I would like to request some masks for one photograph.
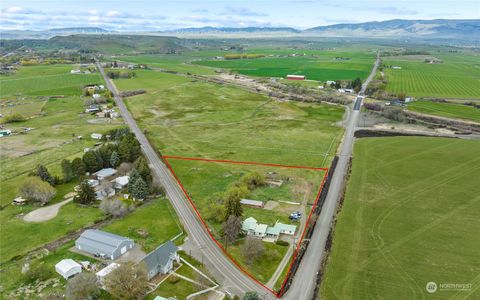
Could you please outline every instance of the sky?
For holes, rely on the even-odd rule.
[[[216,1],[186,1],[102,0],[98,1],[86,0],[55,0],[51,1],[33,0],[1,0],[0,5],[0,29],[37,30],[70,27],[100,27],[108,30],[123,31],[141,31],[168,30],[177,28],[210,26],[221,27],[245,27],[249,26],[270,27],[291,27],[302,29],[318,26],[342,23],[355,23],[396,19],[480,19],[480,1],[474,0],[447,1],[443,0],[385,0],[381,1],[361,0],[354,1],[350,0],[264,0],[248,1],[244,0]]]

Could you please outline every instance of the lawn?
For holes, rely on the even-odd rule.
[[[480,223],[480,186],[477,181],[480,176],[480,145],[478,141],[438,138],[410,137],[389,138],[368,138],[357,141],[355,145],[352,172],[348,183],[343,207],[338,216],[333,245],[321,288],[321,299],[423,299],[433,297],[437,299],[480,298],[479,284],[480,264],[478,258]],[[428,294],[424,286],[430,281],[440,283],[471,283],[471,289],[463,292],[439,290],[433,295]]]
[[[437,97],[446,98],[457,98],[480,99],[480,71],[478,63],[478,57],[467,54],[445,54],[436,56],[444,63],[430,64],[425,63],[423,56],[417,59],[407,56],[391,57],[387,57],[382,60],[385,65],[399,66],[401,69],[384,68],[387,83],[387,91],[396,93],[405,92],[408,96],[433,98]]]
[[[182,229],[178,223],[175,212],[166,198],[161,198],[153,200],[139,207],[133,212],[125,217],[114,222],[102,228],[107,231],[134,239],[136,243],[141,245],[144,251],[148,253],[167,241],[182,233]],[[146,237],[143,233],[147,233]]]
[[[375,57],[374,53],[360,52],[320,51],[307,51],[304,56],[297,56],[304,54],[304,50],[297,50],[295,56],[289,56],[285,53],[275,53],[263,58],[249,59],[217,60],[205,60],[195,61],[196,64],[219,68],[229,69],[242,74],[246,75],[266,77],[285,77],[289,74],[301,75],[305,75],[307,79],[323,81],[330,80],[352,80],[359,76],[363,80],[367,78],[371,70]],[[348,58],[348,60],[344,60],[336,59],[337,57]]]
[[[436,115],[449,118],[463,119],[469,121],[480,122],[480,109],[470,106],[460,104],[452,103],[446,103],[427,101],[416,101],[408,104],[408,109],[412,111],[428,114]]]

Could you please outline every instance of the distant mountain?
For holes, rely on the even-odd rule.
[[[169,35],[239,35],[243,34],[256,35],[264,35],[297,34],[302,31],[292,28],[288,27],[215,27],[207,26],[205,27],[201,27],[183,28],[171,30],[164,31],[160,31],[159,33]]]
[[[53,32],[60,32],[67,33],[67,32],[72,34],[75,33],[104,33],[111,32],[102,28],[96,27],[68,27],[66,28],[53,28],[48,30],[48,31]]]
[[[303,34],[318,36],[339,37],[400,37],[423,38],[445,38],[468,39],[479,39],[480,35],[480,20],[447,20],[443,19],[429,20],[407,20],[396,19],[385,21],[360,23],[356,24],[340,24],[315,27],[302,31]]]
[[[67,28],[55,28],[43,30],[1,30],[1,39],[46,39],[56,36],[63,36],[75,34],[93,34],[110,33],[114,32],[97,27],[71,27]]]

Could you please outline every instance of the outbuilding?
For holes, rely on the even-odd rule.
[[[287,75],[286,79],[289,80],[305,80],[306,78],[306,76],[302,75]]]
[[[104,168],[92,174],[100,181],[106,179],[107,177],[114,176],[117,172],[115,169],[111,168]]]
[[[63,278],[68,279],[76,275],[77,274],[82,272],[82,266],[73,260],[71,259],[64,259],[55,265],[55,269],[57,273],[61,275]]]
[[[256,208],[263,208],[264,204],[264,202],[263,201],[255,200],[245,199],[241,199],[240,202],[243,205],[245,205]]]
[[[125,253],[134,247],[134,240],[107,232],[95,229],[89,229],[84,231],[76,241],[74,246],[79,250],[86,252],[92,255],[97,256],[104,258],[113,260],[117,258]]]
[[[104,268],[97,272],[96,275],[103,289],[104,287],[104,281],[105,279],[111,272],[121,266],[117,263],[111,263]]]
[[[92,133],[91,136],[92,139],[96,139],[98,140],[102,139],[102,136],[104,135],[97,133]]]

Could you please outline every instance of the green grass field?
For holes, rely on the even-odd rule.
[[[331,80],[352,80],[359,76],[362,80],[367,78],[372,66],[375,57],[373,53],[363,52],[324,51],[307,51],[300,50],[295,53],[303,54],[305,52],[306,56],[283,57],[287,52],[262,51],[266,54],[273,53],[282,57],[277,56],[253,59],[217,60],[205,60],[195,61],[196,64],[219,68],[230,69],[236,72],[246,75],[266,77],[285,77],[289,74],[304,75],[309,79],[322,81]],[[350,60],[335,60],[336,57],[350,58]],[[291,49],[290,54],[295,52]]]
[[[440,64],[428,64],[424,62],[424,57],[396,56],[383,58],[383,64],[388,65],[399,66],[403,69],[395,69],[385,68],[385,74],[387,81],[387,91],[396,93],[405,92],[407,95],[417,97],[431,97],[480,99],[480,70],[478,62],[478,57],[467,54],[444,54],[434,56],[444,61]]]
[[[369,138],[358,140],[355,146],[352,173],[348,183],[343,207],[338,217],[332,249],[321,289],[322,299],[454,299],[476,299],[480,297],[480,264],[477,251],[480,247],[480,225],[478,221],[480,208],[480,186],[478,182],[480,175],[480,142],[455,139],[412,137],[396,137],[392,138]],[[431,295],[426,292],[425,285],[431,281],[440,283],[471,283],[471,289],[467,291],[450,291],[440,290]]]
[[[449,118],[463,119],[469,121],[480,122],[480,109],[470,106],[460,104],[452,103],[445,103],[426,101],[416,101],[408,104],[407,106],[409,110],[418,112],[428,114],[436,115]]]
[[[140,63],[147,64],[148,67],[153,68],[159,68],[172,71],[183,73],[189,73],[203,75],[211,75],[215,74],[214,69],[202,66],[191,64],[190,63],[195,57],[193,53],[191,53],[192,57],[188,53],[184,55],[146,55],[128,56],[124,56],[118,57],[119,60],[134,63]]]
[[[84,85],[91,84],[101,83],[102,79],[98,73],[90,74],[70,74],[70,70],[75,68],[75,65],[36,65],[21,67],[14,75],[4,76],[0,76],[0,98],[3,99],[13,95],[36,96],[67,95],[81,95],[81,89]]]

